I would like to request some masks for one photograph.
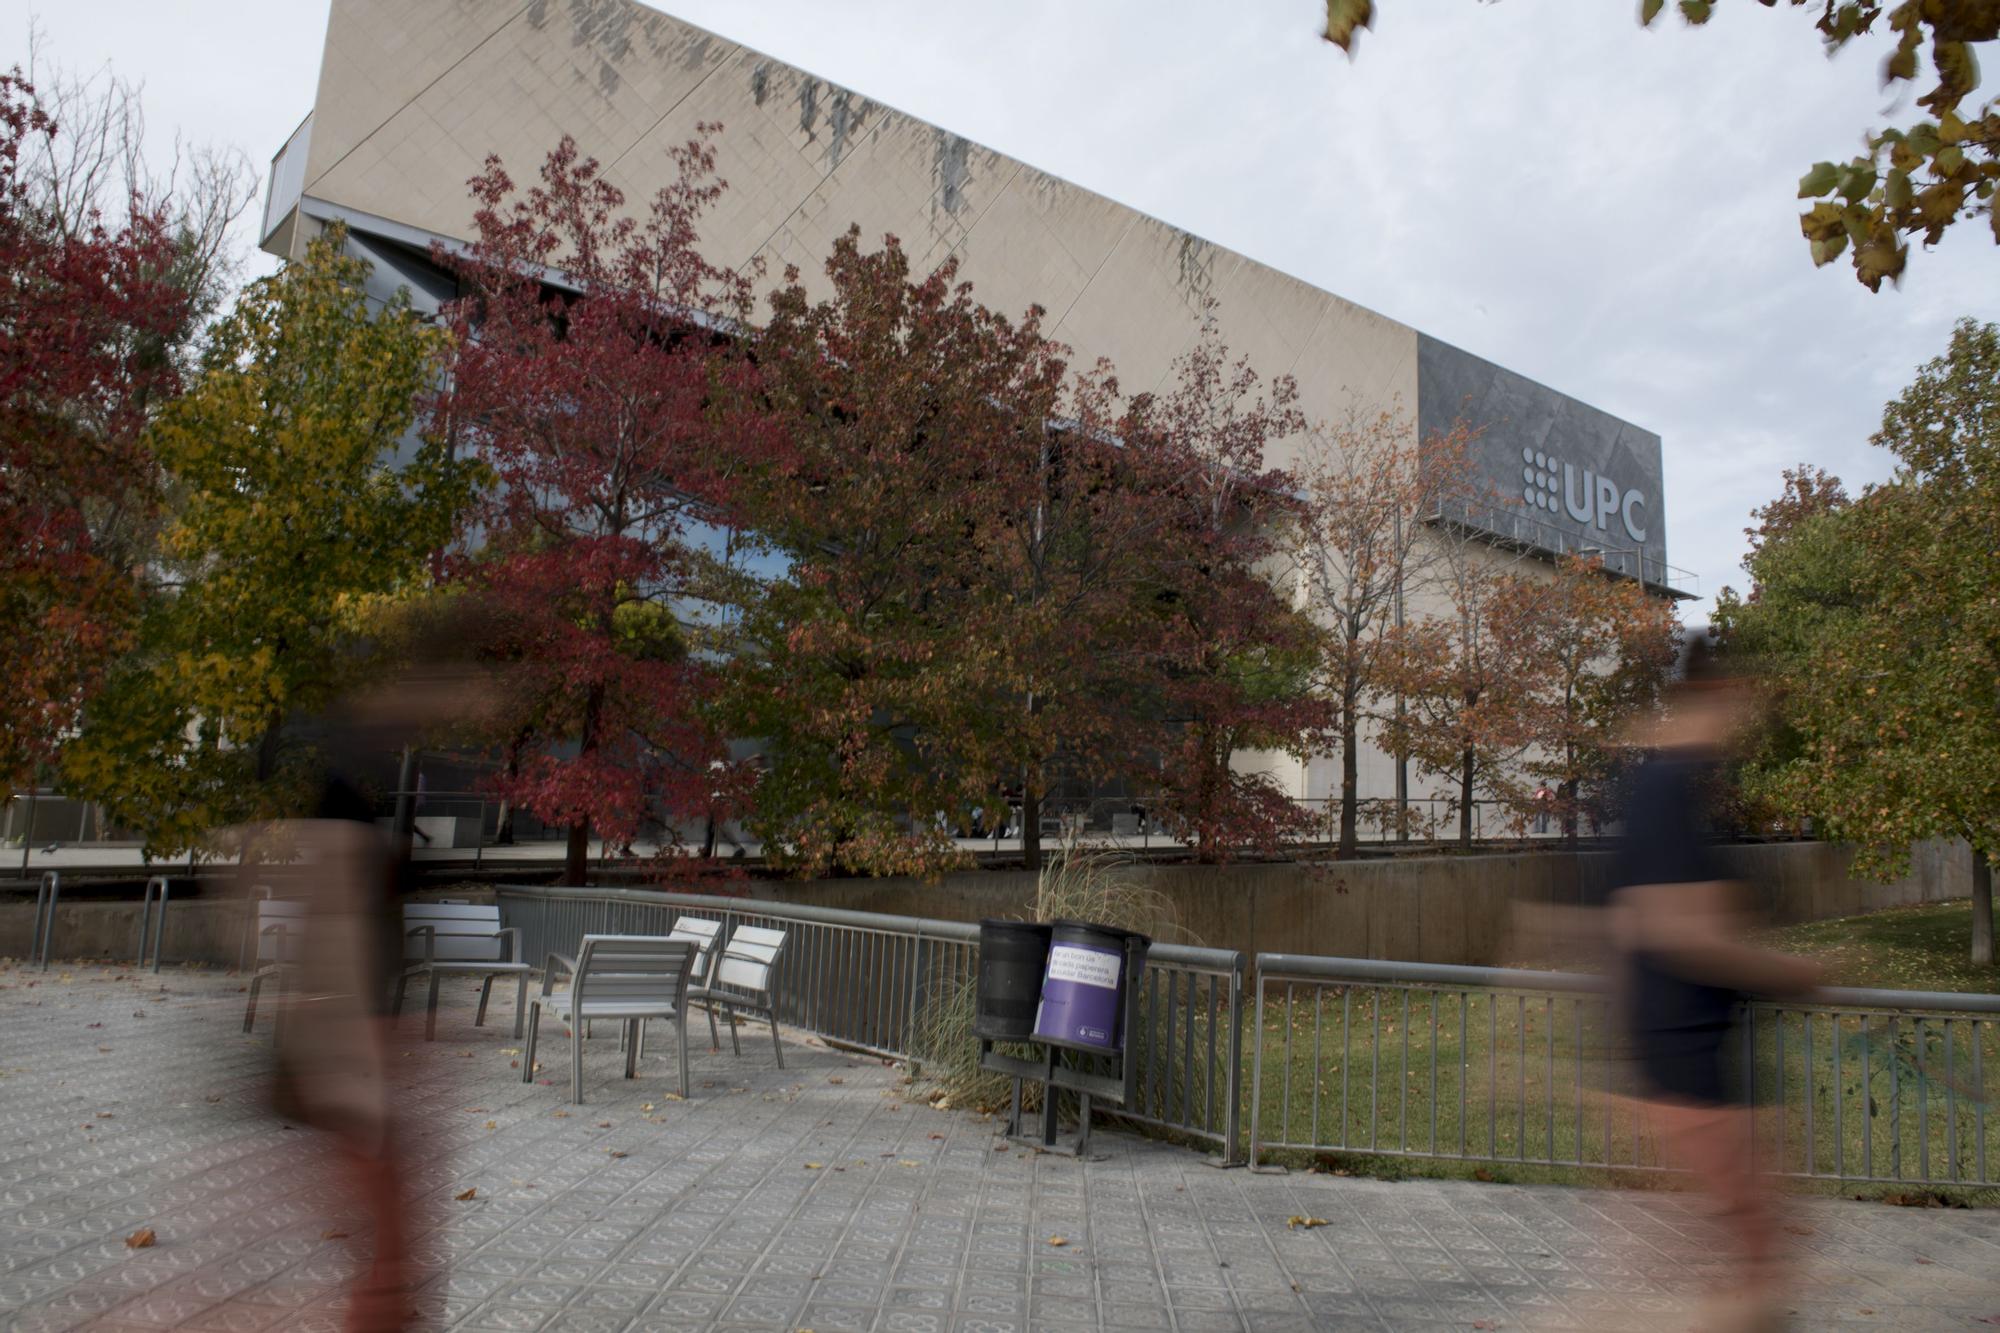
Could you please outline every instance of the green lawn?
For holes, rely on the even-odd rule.
[[[1592,998],[1378,988],[1273,986],[1266,992],[1259,1122],[1262,1142],[1296,1145],[1267,1156],[1373,1173],[1503,1176],[1511,1179],[1604,1178],[1606,1165],[1625,1173],[1660,1163],[1657,1139],[1639,1110],[1622,1096],[1631,1074],[1606,1036],[1604,1007]],[[1905,1179],[1939,1187],[2000,1174],[2000,1104],[1981,1108],[1976,1097],[2000,1087],[2000,1021],[1761,1011],[1740,1053],[1758,1103],[1758,1153],[1762,1164],[1794,1174]],[[1894,989],[1993,990],[2000,976],[1964,962],[1971,918],[1966,904],[1946,904],[1763,932],[1764,943],[1825,959],[1831,983]]]
[[[2000,968],[1973,965],[1968,959],[1972,909],[1968,901],[1892,909],[1868,915],[1771,929],[1760,932],[1760,941],[1774,948],[1818,959],[1826,967],[1829,984],[1896,989],[2000,993]]]

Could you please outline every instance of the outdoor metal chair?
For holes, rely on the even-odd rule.
[[[255,961],[259,965],[248,982],[248,1000],[243,1026],[245,1034],[253,1030],[259,995],[267,981],[276,981],[279,991],[278,1016],[273,1025],[274,1041],[282,1035],[284,1012],[283,998],[297,970],[301,957],[307,906],[304,902],[267,898],[256,901]]]
[[[696,945],[695,961],[692,973],[692,983],[697,986],[706,985],[708,968],[722,928],[722,922],[701,917],[683,916],[676,919],[668,938],[689,941]]]
[[[532,1082],[540,1021],[544,1013],[568,1025],[571,1045],[572,1101],[581,1104],[584,1024],[594,1019],[620,1022],[626,1079],[634,1078],[647,1019],[672,1020],[677,1033],[681,1097],[689,1094],[686,1012],[696,948],[692,941],[653,936],[586,935],[575,959],[550,953],[544,972],[542,991],[528,1015],[526,1039],[521,1062],[523,1082]],[[570,988],[562,993],[551,990],[559,972],[570,977]]]
[[[719,1036],[716,1029],[716,1008],[721,1008],[730,1026],[733,1053],[741,1054],[735,1019],[736,1010],[769,1020],[778,1068],[784,1068],[782,1046],[775,1015],[775,1000],[771,986],[772,973],[786,941],[785,931],[744,925],[735,928],[715,964],[711,977],[690,993],[690,1003],[699,1003],[707,1010],[712,1044],[719,1049]]]
[[[514,978],[517,992],[514,1037],[521,1038],[528,1004],[529,965],[520,958],[521,936],[518,928],[501,928],[498,906],[440,902],[404,904],[403,913],[405,932],[405,968],[396,981],[391,1016],[400,1017],[409,980],[420,975],[428,977],[425,1040],[435,1039],[440,980],[446,975],[481,976],[483,981],[473,1026],[482,1027],[495,978]]]
[[[677,919],[667,938],[692,942],[696,948],[691,974],[691,984],[696,987],[705,984],[709,964],[722,923],[708,918],[684,916]],[[639,1056],[644,1057],[644,1039],[642,1031],[639,1037]],[[592,1035],[590,1024],[586,1021],[584,1034],[587,1041]],[[621,1031],[621,1051],[623,1048],[623,1035]]]

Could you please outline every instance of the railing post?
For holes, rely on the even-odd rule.
[[[913,936],[908,998],[902,1044],[908,1053],[905,1069],[911,1078],[919,1077],[921,1068],[921,1058],[917,1050],[917,1021],[920,974],[922,970],[923,938],[922,929],[919,925]]]
[[[1264,988],[1259,974],[1252,973],[1252,981],[1256,988],[1254,1011],[1250,1121],[1250,1134],[1247,1157],[1248,1166],[1254,1171],[1258,1166],[1261,1125],[1261,1084],[1263,1057]],[[1231,1092],[1227,1131],[1228,1151],[1233,1155],[1237,1150],[1241,1095],[1242,991],[1244,980],[1243,965],[1240,961],[1237,970],[1232,974],[1231,1017]]]

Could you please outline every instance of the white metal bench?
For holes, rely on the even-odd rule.
[[[696,951],[694,941],[654,936],[585,935],[576,959],[551,953],[544,970],[542,992],[529,1012],[525,1045],[521,1061],[523,1082],[532,1082],[540,1021],[545,1012],[570,1028],[572,1101],[582,1103],[581,1079],[584,1024],[593,1020],[620,1022],[626,1078],[634,1078],[646,1020],[663,1018],[674,1023],[678,1040],[679,1092],[685,1098],[689,1092],[686,1010]],[[551,989],[559,972],[570,977],[570,990],[556,993]]]
[[[482,1027],[495,978],[513,977],[517,989],[514,1037],[521,1037],[527,1009],[530,966],[520,958],[520,930],[501,927],[498,906],[455,903],[405,903],[402,914],[405,944],[405,967],[397,979],[391,1013],[399,1018],[408,981],[420,975],[428,978],[425,1039],[434,1040],[440,983],[444,975],[482,976],[483,980],[474,1025]]]
[[[782,1046],[775,1017],[775,999],[772,993],[771,977],[786,940],[786,932],[769,928],[740,925],[731,934],[704,984],[690,992],[689,1000],[707,1008],[712,1044],[719,1048],[715,1012],[721,1007],[730,1026],[733,1052],[740,1056],[741,1052],[735,1021],[736,1010],[769,1020],[778,1068],[784,1068]]]
[[[254,957],[257,967],[248,982],[248,1000],[243,1026],[245,1034],[253,1030],[259,995],[266,981],[277,981],[279,990],[278,1016],[273,1025],[274,1040],[282,1035],[284,1012],[283,998],[297,970],[301,958],[308,904],[290,900],[264,898],[256,900]]]

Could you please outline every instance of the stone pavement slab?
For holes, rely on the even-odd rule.
[[[781,1072],[765,1042],[746,1040],[742,1058],[695,1044],[692,1097],[675,1099],[671,1037],[655,1030],[636,1081],[624,1081],[615,1036],[600,1031],[586,1057],[586,1105],[568,1105],[566,1043],[550,1037],[541,1081],[521,1083],[505,1005],[473,1029],[474,984],[449,982],[436,1044],[410,1019],[399,1054],[422,1280],[412,1302],[428,1326],[478,1331],[885,1330],[895,1333],[1026,1333],[1030,1330],[1580,1329],[1692,1327],[1689,1298],[1715,1264],[1719,1233],[1697,1200],[1677,1194],[1254,1174],[1209,1168],[1192,1152],[1133,1136],[1100,1134],[1104,1160],[1085,1163],[1008,1148],[990,1119],[911,1101],[899,1070],[793,1038]],[[0,1326],[12,1330],[335,1330],[368,1242],[313,1134],[284,1127],[264,1106],[269,1027],[243,1037],[241,978],[216,972],[75,967],[42,973],[0,964]],[[1790,1232],[1803,1266],[1796,1326],[1970,1329],[2000,1325],[2000,1216],[1811,1200],[1796,1204]],[[155,1245],[131,1250],[124,1237],[151,1228]],[[1325,1219],[1322,1227],[1288,1228],[1293,1215]]]

